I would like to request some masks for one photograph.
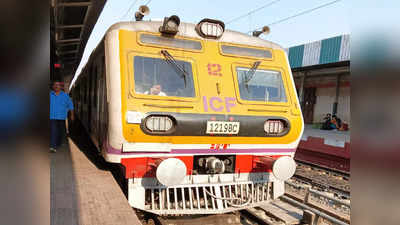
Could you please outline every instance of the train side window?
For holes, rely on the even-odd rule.
[[[87,100],[88,95],[87,86],[87,79],[85,76],[82,80],[83,86],[83,94],[84,98],[83,99],[83,103],[86,104],[88,99]]]
[[[185,61],[175,60],[179,67],[183,69],[186,73],[184,74],[173,65],[164,60],[165,59],[138,56],[134,56],[134,69],[135,91],[138,94],[150,94],[162,96],[191,97],[195,96],[193,80],[192,67],[191,63]],[[154,89],[160,89],[162,90],[153,92]]]
[[[97,90],[98,92],[97,83],[97,75],[98,71],[97,66],[95,63],[93,66],[93,73],[92,80],[93,78],[92,85],[93,96],[92,98],[93,104],[93,108],[97,108]]]
[[[240,98],[244,100],[252,101],[275,102],[287,102],[284,86],[281,73],[278,71],[267,70],[263,70],[257,69],[254,74],[249,72],[249,68],[238,67],[236,70],[237,74],[237,78],[239,85]]]
[[[76,103],[79,103],[80,101],[80,84],[77,84],[74,91],[76,97],[75,98]]]
[[[83,86],[82,81],[81,79],[79,86],[79,101],[82,105],[83,101]]]

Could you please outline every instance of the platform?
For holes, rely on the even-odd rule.
[[[327,130],[323,130],[314,128],[312,128],[312,125],[310,125],[306,124],[305,126],[303,135],[301,139],[305,141],[309,138],[308,137],[322,138],[326,144],[335,145],[344,147],[345,142],[346,143],[350,143],[350,131]]]
[[[96,153],[93,157],[86,152],[79,149],[70,138],[67,144],[58,150],[57,153],[50,153],[51,169],[51,225],[58,225],[128,225],[141,224],[134,211],[129,204],[123,192],[111,173],[107,168],[99,164],[100,160],[96,159]]]
[[[323,130],[312,128],[312,125],[305,125],[304,133],[301,139],[295,155],[295,159],[299,161],[310,163],[321,166],[336,170],[342,171],[348,173],[350,172],[350,131]]]

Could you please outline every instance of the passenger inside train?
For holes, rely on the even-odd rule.
[[[134,58],[135,71],[134,72],[135,92],[139,94],[164,96],[187,97],[195,97],[192,67],[191,63],[185,61],[177,60],[170,62],[164,59],[150,57],[136,56]]]
[[[162,86],[160,84],[157,84],[153,85],[150,89],[150,90],[144,92],[144,94],[151,95],[166,96],[167,96],[166,93],[162,92]]]
[[[280,72],[265,70],[260,70],[258,69],[253,71],[243,68],[238,68],[237,71],[239,83],[239,87],[240,97],[245,100],[253,101],[274,102],[287,102],[282,79]]]

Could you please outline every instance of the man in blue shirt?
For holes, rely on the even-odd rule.
[[[50,91],[50,128],[51,132],[50,137],[50,152],[56,152],[56,149],[60,146],[62,139],[65,135],[65,121],[68,115],[68,111],[70,111],[70,115],[71,121],[74,121],[73,103],[70,98],[66,93],[61,90],[62,86],[61,82],[54,82],[52,87],[52,91]]]

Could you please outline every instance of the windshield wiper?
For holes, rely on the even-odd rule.
[[[184,83],[186,89],[187,78],[188,76],[187,72],[178,64],[173,56],[166,50],[161,50],[162,55],[164,56],[166,61],[175,68],[177,72],[181,74],[181,76],[184,80]]]
[[[245,83],[246,90],[249,92],[249,89],[248,84],[253,77],[258,67],[261,63],[261,61],[258,61],[254,62],[254,63],[250,69],[245,75],[244,83]]]

